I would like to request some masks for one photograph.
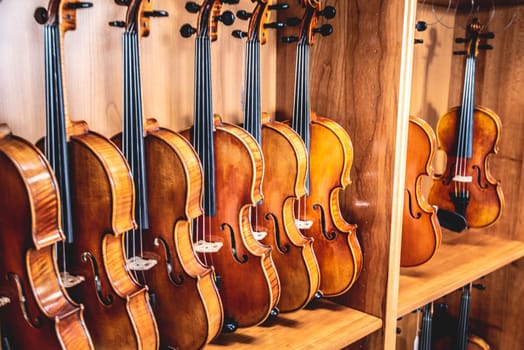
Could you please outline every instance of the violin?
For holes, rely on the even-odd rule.
[[[417,266],[426,262],[435,254],[441,243],[442,235],[435,209],[427,202],[422,193],[422,176],[432,174],[432,162],[435,154],[437,143],[435,134],[429,124],[420,118],[410,117],[409,124],[406,169],[405,192],[402,230],[401,267]]]
[[[303,5],[306,9],[301,22],[300,37],[284,37],[283,41],[288,43],[298,41],[292,128],[300,135],[306,146],[309,158],[309,167],[306,180],[307,195],[296,202],[296,216],[300,221],[304,235],[315,239],[313,247],[318,263],[321,277],[320,290],[324,296],[332,297],[340,295],[348,291],[357,279],[362,268],[362,252],[356,234],[357,225],[348,223],[342,216],[339,201],[339,194],[350,182],[350,171],[353,159],[353,148],[349,135],[337,122],[318,116],[310,111],[309,79],[309,49],[314,43],[314,33],[329,35],[333,29],[328,23],[316,28],[319,16],[323,16],[329,19],[335,17],[335,9],[331,7],[322,8],[321,1],[304,0]]]
[[[456,53],[466,55],[466,64],[463,87],[462,106],[451,108],[437,123],[437,135],[439,146],[447,155],[447,163],[445,173],[435,178],[429,197],[429,202],[439,208],[457,213],[465,217],[468,227],[475,228],[484,228],[494,224],[500,218],[504,203],[503,193],[499,181],[493,178],[489,169],[489,158],[498,152],[498,143],[500,139],[501,122],[498,116],[492,111],[485,107],[474,105],[474,92],[476,57],[480,49],[489,49],[489,45],[478,43],[483,38],[492,38],[494,33],[483,33],[483,27],[475,18],[467,28],[467,37],[458,41],[467,43],[467,51],[460,51]],[[446,221],[441,221],[441,226],[446,227]]]
[[[85,305],[85,320],[96,348],[158,349],[158,331],[149,300],[148,288],[138,283],[127,268],[124,246],[125,233],[135,227],[133,204],[135,199],[133,181],[126,160],[113,142],[89,129],[85,121],[72,122],[67,113],[63,73],[63,38],[66,31],[76,28],[75,10],[91,7],[91,3],[72,1],[61,1],[51,0],[48,9],[38,8],[35,14],[37,21],[44,25],[46,101],[46,133],[45,142],[42,146],[56,176],[61,196],[63,227],[68,237],[67,244],[62,249],[62,270],[64,282],[74,300]]]
[[[178,133],[160,127],[155,119],[143,120],[140,68],[140,37],[148,36],[150,31],[150,18],[154,16],[166,16],[167,12],[153,9],[153,1],[137,0],[128,4],[123,41],[124,89],[123,132],[112,139],[122,146],[122,150],[131,167],[136,187],[143,184],[144,188],[136,188],[135,216],[139,219],[139,230],[132,231],[128,245],[128,260],[134,257],[146,263],[154,261],[156,265],[146,266],[135,263],[128,265],[140,281],[147,284],[155,301],[155,311],[160,337],[160,348],[201,349],[220,332],[223,322],[223,309],[214,278],[214,269],[203,264],[194,251],[191,232],[192,220],[202,215],[201,201],[203,186],[203,176],[198,157],[188,140]],[[122,26],[117,21],[113,25]]]
[[[225,319],[224,330],[233,330],[237,327],[246,327],[260,324],[272,314],[278,314],[276,307],[280,293],[280,284],[271,253],[271,247],[262,244],[255,239],[250,214],[251,208],[262,199],[261,188],[264,164],[261,150],[255,139],[241,127],[223,122],[218,118],[213,116],[210,46],[211,41],[217,39],[217,24],[219,20],[226,24],[232,24],[234,16],[230,11],[221,12],[222,0],[206,0],[191,10],[199,12],[198,28],[194,28],[187,23],[181,27],[181,36],[188,37],[196,33],[194,123],[193,128],[183,133],[190,139],[201,161],[204,174],[204,186],[203,207],[205,216],[196,220],[194,233],[195,249],[206,264],[214,266],[217,276],[219,291],[223,303]]]
[[[0,334],[7,338],[9,348],[18,349],[94,349],[91,337],[83,318],[83,305],[75,303],[68,295],[61,281],[56,260],[56,244],[64,240],[60,219],[60,199],[55,178],[49,164],[42,153],[29,142],[12,134],[5,124],[0,125],[0,168],[2,172],[0,179],[0,253],[0,312]]]
[[[249,17],[249,29],[246,34],[239,31],[232,32],[237,37],[246,37],[246,47],[244,128],[254,137],[261,146],[264,159],[264,178],[262,182],[263,201],[252,211],[257,232],[266,232],[266,237],[259,239],[263,243],[272,247],[272,256],[277,269],[281,287],[281,292],[278,307],[281,312],[288,312],[303,308],[311,301],[319,289],[320,281],[320,274],[313,248],[313,239],[302,235],[297,225],[294,212],[295,201],[306,194],[305,184],[307,168],[307,151],[301,138],[289,125],[275,121],[261,113],[260,72],[260,48],[267,40],[267,27],[278,27],[284,23],[268,23],[271,9],[280,9],[287,8],[287,4],[271,5],[271,0],[258,0],[254,9]]]

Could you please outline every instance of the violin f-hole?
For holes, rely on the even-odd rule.
[[[447,186],[448,185],[450,184],[453,178],[453,175],[456,163],[452,163],[450,167],[449,166],[449,170],[442,178],[442,184]]]
[[[243,264],[247,262],[248,258],[248,256],[244,254],[243,256],[242,254],[242,259],[239,259],[237,252],[236,245],[234,229],[232,228],[230,224],[226,223],[221,224],[221,230],[224,231],[227,227],[229,230],[231,242],[231,248],[233,257],[238,263]]]
[[[410,190],[406,189],[405,191],[406,191],[408,199],[408,204],[409,212],[410,216],[414,219],[420,219],[422,215],[422,213],[421,212],[417,212],[416,215],[413,211],[413,199]]]
[[[164,248],[165,255],[166,261],[166,267],[168,274],[169,278],[174,285],[176,286],[180,286],[184,284],[184,278],[182,274],[179,274],[177,277],[174,273],[173,270],[171,254],[170,255],[168,243],[161,237],[157,237],[154,241],[155,246],[159,246],[161,244]]]
[[[28,310],[26,293],[23,285],[21,281],[19,276],[15,273],[9,272],[8,275],[8,279],[11,279],[15,282],[18,293],[20,308],[25,319],[32,327],[36,328],[40,328],[42,325],[42,321],[40,317],[32,318],[29,314],[29,310]]]
[[[280,228],[278,222],[278,218],[272,213],[267,213],[265,216],[265,220],[269,221],[271,218],[273,223],[275,231],[276,240],[276,244],[278,249],[280,253],[285,254],[289,253],[290,249],[290,247],[287,243],[282,247],[280,235]]]
[[[84,252],[81,256],[82,262],[90,261],[93,269],[94,280],[97,296],[100,302],[106,306],[110,306],[113,302],[113,296],[110,294],[105,297],[102,293],[102,285],[100,277],[98,265],[96,260],[93,255],[89,252]]]
[[[336,237],[336,233],[335,231],[327,232],[325,214],[324,208],[319,204],[314,204],[313,207],[314,210],[318,210],[320,212],[321,226],[322,235],[328,240],[334,240]]]
[[[483,189],[487,189],[488,188],[488,184],[482,184],[481,181],[481,171],[480,166],[476,165],[473,165],[472,167],[475,171],[477,175],[477,183],[479,187],[479,188]]]

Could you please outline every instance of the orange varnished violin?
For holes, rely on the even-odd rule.
[[[402,231],[401,266],[406,267],[419,265],[429,260],[436,252],[441,243],[442,234],[435,210],[426,200],[422,192],[422,176],[432,176],[432,162],[436,151],[437,143],[435,134],[430,125],[420,118],[410,117],[408,131],[408,138],[404,205]]]
[[[467,38],[463,40],[467,43],[466,60],[462,101],[462,105],[451,109],[439,121],[437,127],[437,135],[439,146],[447,155],[447,162],[446,169],[443,175],[436,177],[428,199],[431,204],[443,209],[455,212],[465,217],[468,228],[482,228],[494,224],[500,217],[504,204],[500,182],[494,179],[490,173],[488,160],[490,156],[497,153],[500,136],[501,123],[499,117],[492,111],[484,107],[474,105],[474,90],[476,57],[479,49],[489,48],[489,45],[479,45],[480,39],[493,37],[493,33],[481,33],[482,27],[475,18],[467,28]],[[445,227],[446,223],[441,221],[441,225]]]
[[[140,37],[147,36],[150,30],[150,18],[154,16],[168,16],[165,11],[153,10],[153,0],[134,0],[129,4],[123,37],[124,91],[123,119],[124,123],[122,134],[116,137],[130,165],[137,188],[135,212],[139,222],[139,231],[135,230],[128,243],[128,257],[147,262],[154,261],[157,265],[143,268],[138,263],[129,265],[141,281],[147,284],[155,301],[155,311],[160,337],[160,348],[199,349],[214,338],[222,328],[223,318],[222,304],[214,280],[214,271],[201,262],[194,251],[191,232],[192,220],[203,214],[201,206],[203,177],[198,157],[188,140],[179,134],[159,126],[155,119],[147,119],[144,127],[143,118],[140,70]]]
[[[271,255],[271,247],[263,245],[254,237],[250,214],[250,209],[262,199],[261,187],[263,172],[263,161],[261,151],[255,139],[241,127],[223,122],[213,116],[210,47],[211,41],[217,38],[217,20],[231,24],[234,17],[232,13],[227,11],[221,13],[222,0],[206,0],[198,7],[199,15],[198,28],[193,28],[188,24],[181,27],[181,34],[186,37],[197,34],[195,46],[195,96],[194,125],[192,130],[186,132],[201,160],[204,173],[204,190],[203,205],[205,217],[196,221],[194,237],[196,243],[195,248],[205,263],[214,266],[217,274],[219,290],[225,313],[225,329],[233,329],[236,325],[243,327],[256,325],[267,319],[274,310],[280,294],[280,283]]]
[[[294,105],[292,127],[301,137],[305,143],[309,153],[309,172],[307,176],[308,195],[300,199],[296,208],[298,218],[310,227],[303,229],[304,234],[315,239],[313,247],[319,265],[321,278],[320,291],[327,297],[337,296],[349,290],[358,277],[362,268],[362,253],[356,234],[356,225],[345,222],[339,204],[339,194],[350,182],[350,171],[353,159],[353,147],[348,134],[339,124],[327,118],[320,117],[310,111],[309,80],[309,50],[316,32],[326,35],[332,33],[332,28],[328,23],[316,29],[319,15],[331,18],[335,15],[335,8],[329,7],[323,9],[320,1],[306,0],[303,2],[306,9],[301,22],[300,37],[284,37],[284,42],[298,41],[297,52]]]
[[[158,331],[151,307],[147,288],[139,284],[127,270],[124,248],[125,233],[136,226],[133,213],[134,195],[133,181],[125,158],[115,145],[106,138],[89,130],[87,122],[72,122],[67,113],[63,73],[63,38],[66,31],[75,29],[76,9],[91,7],[91,3],[51,0],[48,9],[39,8],[34,15],[44,25],[46,100],[46,133],[44,149],[57,178],[60,191],[64,223],[63,227],[68,236],[68,244],[63,249],[63,274],[70,294],[74,300],[85,305],[85,320],[91,334],[95,347],[109,349],[123,348],[128,349],[158,349]],[[76,277],[72,279],[69,273]]]
[[[279,23],[268,23],[271,8],[283,5],[271,5],[272,0],[253,0],[257,3],[250,17],[249,31],[245,33],[238,31],[233,32],[238,37],[247,36],[246,45],[246,66],[244,127],[261,145],[264,158],[264,176],[262,184],[264,199],[253,211],[256,231],[267,233],[266,237],[260,239],[263,243],[273,247],[272,254],[278,273],[281,285],[281,293],[278,307],[281,312],[293,311],[302,308],[310,302],[318,290],[320,282],[319,270],[312,246],[313,239],[302,235],[295,220],[294,207],[296,200],[306,193],[305,184],[307,169],[307,151],[301,137],[287,124],[271,120],[268,116],[261,113],[260,45],[267,41],[266,25],[279,27]]]
[[[6,125],[0,125],[0,193],[0,287],[0,314],[5,322],[0,322],[1,334],[6,337],[10,348],[17,349],[93,349],[93,344],[83,318],[83,305],[77,304],[70,299],[61,281],[56,260],[56,243],[65,240],[60,221],[60,198],[58,193],[56,180],[46,159],[37,148],[25,140],[10,133]]]

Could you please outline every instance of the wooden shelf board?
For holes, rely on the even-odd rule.
[[[268,325],[239,329],[233,333],[221,335],[205,348],[208,349],[220,349],[230,345],[235,349],[251,349],[255,348],[276,349],[328,349],[341,348],[351,344],[364,337],[382,328],[382,320],[378,318],[356,310],[325,300],[320,300],[314,309],[305,309],[290,313],[282,313]]]
[[[443,243],[434,257],[428,263],[412,268],[401,268],[399,286],[398,318],[403,316],[415,309],[452,292],[463,286],[504,266],[524,256],[524,242],[510,240],[499,238],[492,234],[480,233],[471,231],[462,234],[444,233],[443,238]]]

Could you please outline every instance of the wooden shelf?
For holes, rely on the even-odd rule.
[[[472,232],[457,234],[444,232],[443,243],[436,255],[426,264],[413,268],[401,268],[400,279],[398,309],[398,317],[403,316],[415,309],[452,292],[463,286],[504,266],[524,256],[524,242],[510,240],[499,238],[491,234]]]
[[[251,349],[255,348],[276,349],[328,349],[341,348],[353,343],[366,336],[382,328],[382,320],[378,318],[350,308],[325,300],[320,300],[314,309],[305,309],[290,313],[281,314],[268,325],[240,329],[230,334],[222,334],[209,345],[205,349],[218,349],[230,346],[236,349]]]

